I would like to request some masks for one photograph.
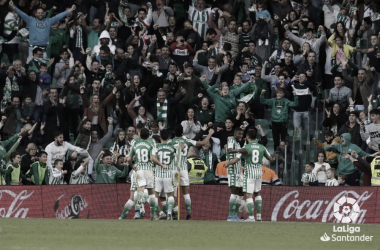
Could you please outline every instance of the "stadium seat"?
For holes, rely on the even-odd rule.
[[[272,154],[273,154],[275,150],[274,149],[274,141],[269,139],[268,138],[268,142],[266,146],[265,146],[271,155]]]
[[[265,109],[264,118],[264,119],[268,121],[269,124],[271,121],[271,114],[272,110],[270,109]]]
[[[272,130],[268,130],[266,131],[264,130],[266,136],[268,140],[273,140],[273,137]]]
[[[268,132],[270,128],[269,127],[269,122],[267,120],[263,119],[256,119],[255,122],[256,125],[260,125],[266,134],[267,132],[267,130]]]

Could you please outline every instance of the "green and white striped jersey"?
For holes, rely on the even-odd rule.
[[[207,8],[202,11],[199,11],[196,7],[192,6],[190,6],[188,11],[189,15],[188,16],[189,20],[191,20],[193,24],[193,26],[195,29],[196,27],[200,37],[204,38],[206,34],[206,32],[208,28],[208,20],[211,12],[211,8]]]
[[[165,169],[158,165],[156,165],[155,170],[155,177],[162,178],[172,178],[173,174],[175,159],[176,150],[173,145],[167,144],[157,144],[157,157],[159,161],[160,162],[168,166],[169,167]]]
[[[77,176],[73,173],[72,173],[70,181],[70,184],[88,184],[90,183],[88,175],[84,174],[80,174]]]
[[[56,168],[50,168],[49,171],[49,185],[54,185],[67,184],[64,181],[64,175],[62,174],[62,170],[60,170]]]
[[[336,23],[341,22],[343,23],[345,27],[347,27],[346,25],[348,21],[349,23],[350,19],[348,16],[343,15],[340,13],[338,13],[336,19]]]
[[[176,150],[179,146],[180,148],[180,144],[182,141],[185,145],[184,149],[182,151],[180,157],[180,165],[178,166],[180,169],[181,170],[186,170],[186,172],[188,168],[187,165],[187,157],[189,149],[192,146],[196,146],[196,141],[189,139],[183,136],[184,137],[175,137],[171,140],[168,143],[168,144],[173,145]],[[176,165],[174,168],[175,171],[175,167],[177,167]]]
[[[334,178],[335,179],[327,179],[325,183],[325,186],[339,186],[339,185],[338,181]]]
[[[248,155],[244,156],[245,161],[244,168],[244,172],[245,178],[250,179],[261,179],[262,177],[262,160],[264,156],[268,159],[270,158],[270,154],[267,149],[256,141],[250,141],[245,147],[245,148],[248,153]]]
[[[89,184],[90,182],[88,175],[85,172],[84,174],[82,173],[85,168],[82,164],[77,170],[72,172],[70,180],[70,184]]]
[[[154,145],[148,140],[145,140],[137,138],[138,140],[135,141],[130,152],[129,157],[133,158],[135,155],[135,162],[136,170],[152,170],[153,172],[153,163],[151,160],[151,156],[156,154],[156,149]]]
[[[241,154],[239,153],[228,153],[228,149],[234,149],[236,150],[241,149],[240,145],[234,137],[233,137],[228,141],[227,146],[227,160],[230,161],[235,158],[241,158]],[[230,175],[237,174],[241,174],[241,169],[239,168],[243,165],[241,165],[241,160],[239,160],[236,164],[228,166],[227,170],[227,174]]]
[[[307,182],[305,181],[314,182],[318,180],[318,179],[316,174],[312,172],[310,174],[306,173],[303,174],[301,180],[301,182]]]

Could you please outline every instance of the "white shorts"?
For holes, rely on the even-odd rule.
[[[136,181],[138,189],[139,188],[144,187],[148,189],[152,189],[154,186],[154,176],[153,171],[149,170],[137,170],[135,175],[136,177]]]
[[[163,189],[162,189],[159,195],[160,198],[166,198],[167,196]],[[174,186],[173,188],[173,193],[174,191]]]
[[[262,179],[244,179],[243,192],[245,193],[252,194],[261,191]]]
[[[189,186],[189,180],[188,171],[186,170],[181,170],[180,173],[180,186]],[[178,185],[178,172],[179,171],[175,170],[173,172],[173,183],[176,188]]]
[[[228,186],[231,187],[239,187],[239,188],[243,187],[243,183],[244,179],[243,174],[231,174],[233,175],[228,175]]]
[[[165,193],[170,193],[174,192],[173,183],[173,179],[171,178],[162,178],[156,177],[155,180],[155,192],[160,193],[163,191]]]

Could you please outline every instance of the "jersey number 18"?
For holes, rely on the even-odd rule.
[[[136,152],[137,156],[138,154],[138,159],[142,162],[148,162],[148,150],[146,149],[137,149]]]

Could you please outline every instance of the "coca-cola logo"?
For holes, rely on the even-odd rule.
[[[354,191],[343,191],[334,196],[332,199],[321,200],[319,199],[312,200],[306,199],[299,199],[299,190],[294,190],[285,194],[277,203],[274,208],[272,212],[271,219],[272,221],[285,220],[316,220],[320,218],[320,222],[338,222],[334,215],[334,204],[343,196],[348,197],[352,197],[356,199],[356,204],[360,207],[372,196],[373,192],[369,193],[368,191],[363,192],[361,195]],[[364,223],[367,210],[361,208],[358,215],[353,223]]]
[[[0,207],[0,217],[7,218],[11,217],[18,218],[26,218],[27,215],[29,211],[29,208],[23,208],[22,205],[24,201],[33,195],[34,191],[28,192],[27,190],[23,190],[19,193],[18,194],[10,190],[0,190],[0,204],[10,204],[8,208],[4,207]],[[11,203],[7,202],[1,202],[2,199],[6,199],[5,195],[9,195],[13,200]]]
[[[71,198],[71,202],[67,205],[60,211],[57,209],[59,209],[60,199],[64,197],[66,195],[64,194],[59,197],[55,203],[54,208],[54,210],[56,214],[56,218],[61,219],[74,219],[79,218],[79,216],[80,212],[84,210],[87,206],[88,208],[88,204],[86,201],[82,196],[78,195],[73,195]]]

